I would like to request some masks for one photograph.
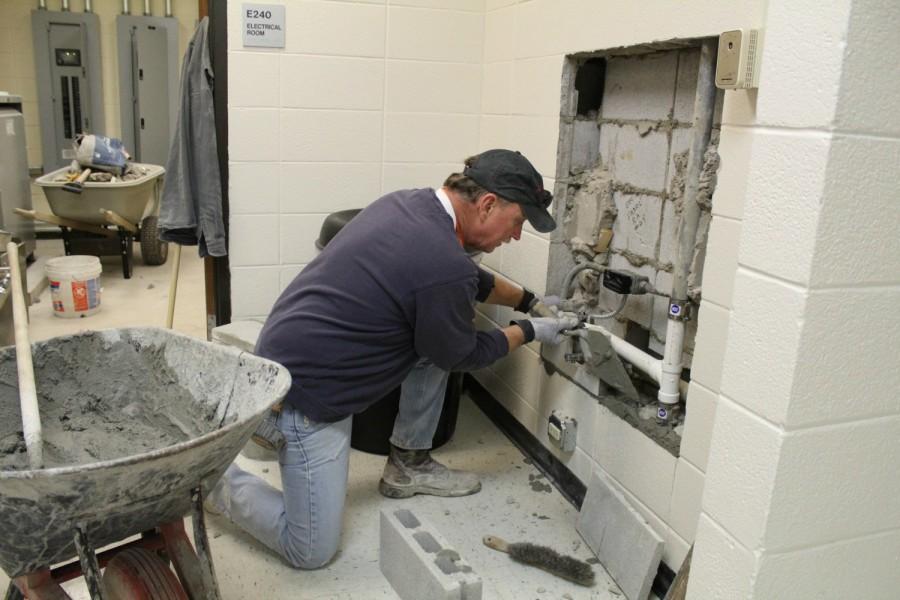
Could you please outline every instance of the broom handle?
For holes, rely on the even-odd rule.
[[[509,551],[509,544],[504,540],[496,536],[487,535],[483,537],[483,543],[488,547],[501,552],[508,553]]]
[[[28,319],[22,285],[17,246],[16,242],[10,242],[6,245],[12,283],[12,296],[19,393],[24,436],[31,470],[41,469],[43,465],[42,444],[42,434],[30,344],[28,333]]]
[[[181,248],[180,244],[174,243],[174,252],[173,261],[170,278],[168,304],[166,322],[166,329],[173,329],[174,312],[177,292],[178,279],[180,268]]]

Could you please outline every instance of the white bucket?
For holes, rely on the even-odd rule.
[[[58,317],[69,318],[90,316],[100,309],[100,297],[101,293],[100,280],[102,269],[99,258],[94,256],[74,255],[54,258],[47,261],[45,269],[49,282],[54,313]]]

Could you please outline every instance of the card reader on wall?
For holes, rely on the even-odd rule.
[[[759,68],[761,53],[762,33],[758,30],[749,30],[742,29],[723,32],[719,37],[715,82],[716,86],[721,89],[736,89],[757,88],[759,84]]]

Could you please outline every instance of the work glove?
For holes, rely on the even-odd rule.
[[[579,323],[577,316],[565,315],[560,317],[543,317],[527,320],[515,321],[514,323],[520,326],[525,333],[525,342],[536,341],[549,344],[559,344],[564,340],[563,331],[577,327]]]
[[[514,310],[537,317],[546,317],[555,316],[555,312],[551,310],[552,307],[558,305],[560,300],[558,296],[549,296],[542,298],[527,288],[523,288],[523,296],[518,305],[514,307]]]

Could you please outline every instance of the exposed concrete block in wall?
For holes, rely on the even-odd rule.
[[[677,258],[677,233],[680,214],[675,211],[675,202],[669,201],[664,201],[662,208],[662,224],[659,236],[659,246],[658,261],[660,265],[669,264],[674,265]]]
[[[643,600],[648,597],[662,554],[664,541],[647,523],[622,494],[612,487],[605,478],[594,471],[575,528],[625,594],[629,600]]]
[[[672,131],[671,138],[671,147],[669,151],[668,164],[665,182],[665,188],[672,200],[683,196],[685,180],[684,176],[686,172],[692,138],[692,128],[677,128]]]
[[[662,199],[655,196],[625,194],[617,191],[614,196],[615,204],[618,211],[618,215],[613,225],[613,238],[611,244],[611,248],[632,253],[638,256],[650,259],[655,258],[657,244],[659,240],[660,222],[662,215]]]
[[[617,181],[643,189],[661,192],[665,189],[667,163],[668,159],[668,140],[665,132],[651,131],[642,136],[637,126],[631,125],[622,126],[606,123],[601,126],[600,143],[601,160]]]
[[[658,120],[667,119],[673,107],[675,91],[675,77],[677,65],[677,52],[666,52],[645,55],[611,58],[607,61],[606,78],[602,108],[602,117],[610,119],[641,119]]]
[[[677,121],[688,123],[693,122],[693,114],[700,54],[699,49],[687,49],[679,52],[677,78],[674,103],[673,118]]]
[[[574,134],[570,168],[573,171],[584,168],[588,168],[596,164],[599,158],[600,128],[595,120],[576,119],[574,123]]]
[[[408,509],[382,509],[380,525],[380,569],[402,600],[480,600],[482,596],[482,580],[435,529]]]

